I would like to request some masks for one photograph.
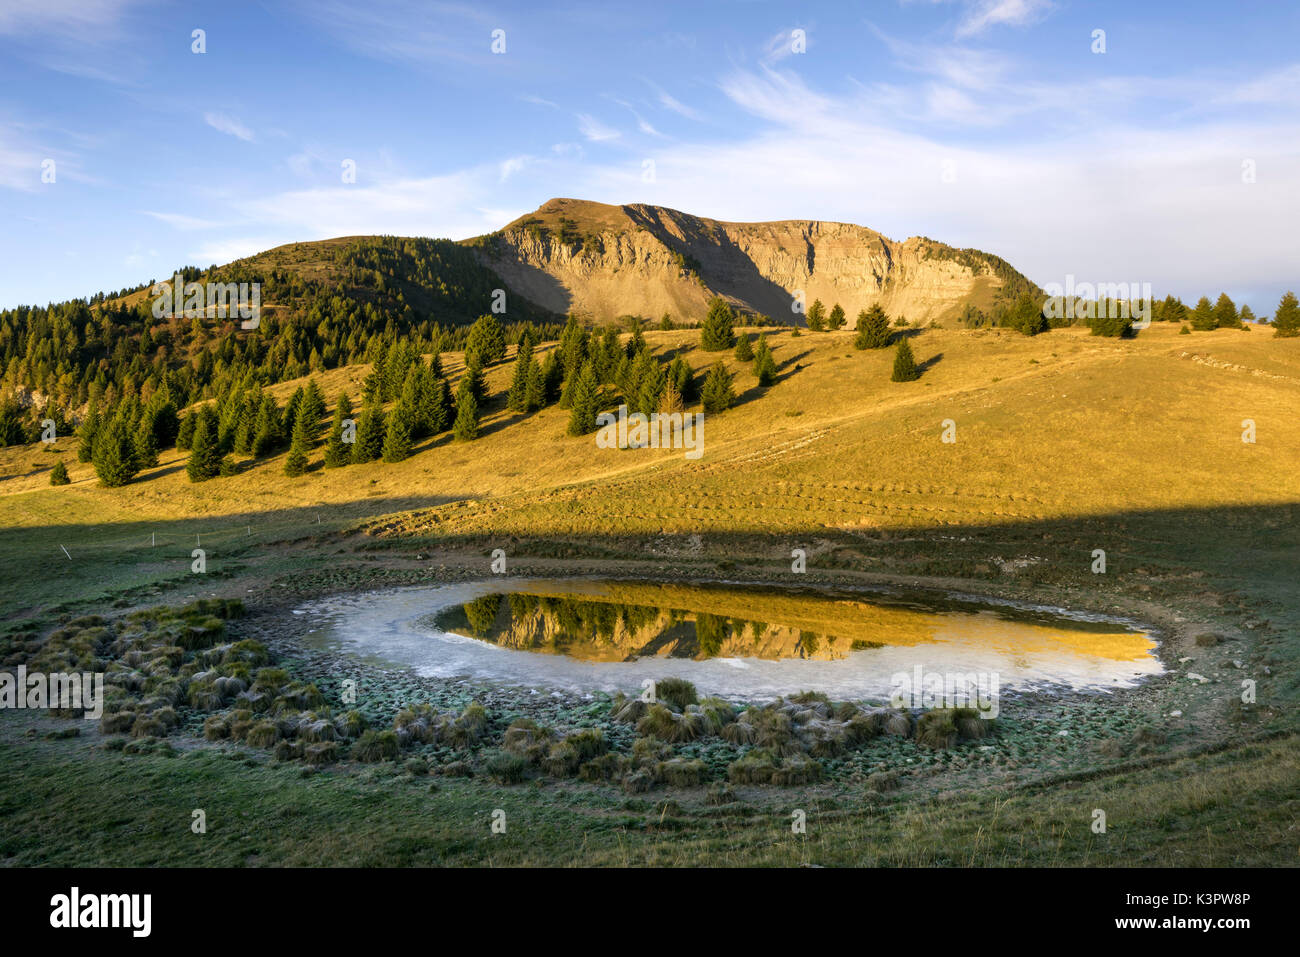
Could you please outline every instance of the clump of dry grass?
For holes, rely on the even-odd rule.
[[[704,717],[697,713],[676,713],[661,705],[657,704],[651,706],[644,717],[637,722],[636,729],[639,735],[652,736],[671,743],[679,743],[696,739],[701,735],[704,727]]]
[[[655,695],[658,700],[667,704],[679,711],[683,710],[689,705],[698,703],[696,688],[690,681],[675,677],[668,677],[655,682]]]
[[[673,787],[696,787],[703,783],[707,776],[708,768],[703,761],[696,759],[687,759],[678,757],[661,763],[657,766],[656,773],[658,778]]]
[[[352,747],[351,755],[356,760],[367,763],[375,763],[396,758],[401,750],[396,732],[370,729],[363,733]]]
[[[502,748],[507,752],[523,758],[533,764],[538,764],[545,756],[555,738],[555,733],[551,728],[541,725],[533,719],[524,717],[512,722],[505,731]]]

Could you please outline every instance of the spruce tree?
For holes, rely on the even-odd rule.
[[[1191,322],[1192,328],[1197,331],[1208,331],[1217,328],[1217,320],[1214,314],[1214,309],[1207,297],[1202,295],[1192,313]]]
[[[830,331],[837,331],[845,325],[846,319],[845,310],[837,302],[832,308],[827,319],[827,325]]]
[[[1283,296],[1276,310],[1272,323],[1275,337],[1295,337],[1300,335],[1300,307],[1294,292],[1288,291]]]
[[[527,412],[527,394],[529,370],[533,361],[531,342],[527,341],[521,341],[515,362],[511,384],[508,391],[506,405],[508,410],[518,412]]]
[[[96,434],[101,427],[101,420],[97,411],[93,407],[78,428],[79,441],[78,446],[78,462],[87,463],[93,461],[93,453]]]
[[[381,404],[376,400],[369,400],[363,407],[362,413],[357,423],[356,438],[352,451],[352,459],[354,463],[364,463],[374,461],[381,456],[386,433],[385,417]]]
[[[402,461],[410,455],[412,444],[412,435],[415,413],[403,398],[394,408],[388,418],[388,425],[382,451],[383,462],[392,463]]]
[[[1241,324],[1234,301],[1225,293],[1221,293],[1213,309],[1216,328],[1240,328]]]
[[[352,418],[352,406],[348,395],[346,391],[340,393],[337,402],[324,458],[325,468],[341,467],[351,463],[352,444],[343,442],[344,420]]]
[[[857,318],[854,345],[859,350],[883,348],[890,344],[892,337],[888,317],[878,303],[867,310],[860,311]]]
[[[742,362],[751,362],[754,358],[754,352],[748,335],[744,333],[737,334],[737,342],[734,354],[736,360]]]
[[[290,448],[284,467],[285,476],[296,477],[306,473],[308,465],[308,454],[312,446],[315,421],[309,403],[305,400],[299,404],[292,432]]]
[[[542,367],[542,376],[544,385],[545,397],[544,406],[556,402],[561,393],[561,385],[564,375],[561,358],[557,349],[553,349],[548,354],[545,362]]]
[[[525,392],[525,410],[530,412],[539,410],[545,406],[547,400],[544,375],[541,367],[535,358],[530,358],[530,363],[528,368]]]
[[[304,395],[304,401],[308,414],[308,424],[310,431],[310,437],[314,440],[317,434],[320,420],[326,413],[326,403],[324,394],[314,377],[308,380]]]
[[[576,382],[572,391],[570,419],[567,432],[571,435],[584,435],[595,431],[599,404],[599,388],[593,364],[588,360],[576,378]]]
[[[179,425],[176,446],[178,450],[189,450],[196,420],[196,416],[194,412],[190,412],[181,417]]]
[[[466,389],[458,393],[456,404],[456,416],[453,428],[453,438],[458,441],[472,441],[478,437],[479,419],[476,400],[471,389]]]
[[[919,379],[920,373],[916,365],[909,341],[905,338],[899,341],[896,351],[891,379],[895,382],[905,382]]]
[[[732,387],[733,377],[723,362],[717,361],[707,375],[701,391],[702,406],[705,413],[714,414],[724,412],[734,404],[736,397]]]
[[[476,357],[480,366],[487,366],[499,361],[505,357],[507,349],[505,334],[500,322],[495,315],[486,314],[479,317],[470,329],[465,350],[465,356],[467,364],[471,356]]]
[[[729,304],[719,296],[711,300],[707,315],[701,327],[701,347],[707,351],[722,351],[732,347],[734,335],[734,313]]]
[[[455,410],[455,404],[450,385],[446,378],[440,374],[435,376],[429,388],[429,402],[427,414],[431,435],[438,435],[445,431],[451,426]]]
[[[808,328],[812,331],[822,331],[825,327],[825,308],[820,299],[816,299],[808,309],[806,318]]]
[[[283,444],[283,423],[278,405],[271,394],[263,394],[255,423],[253,446],[252,450],[255,456],[260,457],[278,450]]]
[[[144,412],[141,417],[133,433],[136,462],[141,469],[157,467],[158,463],[158,447],[151,414]]]
[[[766,339],[766,335],[762,334],[759,339],[758,346],[755,354],[754,371],[758,379],[758,384],[762,387],[768,387],[776,381],[777,375],[777,368],[769,345]]]
[[[51,471],[49,482],[50,486],[64,486],[70,484],[70,480],[66,466],[63,461],[58,461]]]
[[[467,360],[465,371],[458,386],[458,392],[463,387],[467,387],[472,390],[477,404],[481,404],[487,397],[487,389],[486,380],[480,364],[476,356],[470,356]]]
[[[128,483],[139,471],[135,461],[135,448],[129,424],[121,413],[115,414],[111,422],[103,428],[96,438],[93,461],[95,471],[104,487],[119,487]]]
[[[205,481],[219,475],[221,457],[219,453],[216,416],[208,405],[195,412],[197,417],[190,445],[190,452],[186,468],[189,480],[194,483]]]

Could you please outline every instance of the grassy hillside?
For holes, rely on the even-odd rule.
[[[1300,612],[1293,595],[1299,541],[1300,341],[1274,339],[1263,329],[1182,335],[1157,323],[1133,340],[1105,339],[1067,328],[1031,338],[1006,330],[910,329],[922,379],[890,383],[891,350],[855,351],[851,333],[771,333],[780,379],[766,391],[731,357],[740,404],[705,421],[704,458],[692,463],[678,451],[598,449],[592,437],[566,436],[567,411],[552,407],[526,417],[489,404],[478,441],[425,440],[409,460],[322,470],[318,445],[307,476],[286,479],[281,452],[233,476],[191,485],[174,449],[125,489],[99,489],[70,442],[0,450],[0,555],[6,635],[33,637],[74,615],[217,595],[242,598],[269,628],[303,597],[374,587],[484,577],[492,548],[507,549],[513,574],[604,575],[789,581],[790,548],[808,549],[808,583],[889,582],[936,586],[1132,616],[1159,628],[1168,676],[1107,708],[1150,724],[1138,739],[1118,734],[1058,739],[1054,728],[1082,730],[1083,715],[1067,705],[1008,734],[1015,759],[969,778],[1002,786],[1006,800],[970,791],[959,774],[916,775],[880,808],[862,790],[780,788],[747,794],[724,835],[701,791],[670,792],[630,803],[595,786],[525,789],[441,778],[433,796],[425,778],[339,770],[300,784],[253,753],[253,767],[200,757],[119,756],[73,741],[26,740],[27,715],[0,715],[0,750],[30,771],[9,781],[1,834],[10,859],[64,861],[80,788],[104,788],[125,811],[103,824],[106,836],[151,828],[172,797],[143,798],[158,775],[218,783],[222,807],[282,779],[305,814],[367,831],[398,860],[776,863],[1294,863],[1295,802],[1284,795],[1300,693]],[[457,844],[435,830],[400,852],[393,822],[415,808],[438,809],[452,820],[500,805],[551,831],[545,842]],[[809,842],[775,843],[763,816],[793,800],[826,802],[824,824]],[[326,834],[316,843],[255,841],[248,862],[318,862],[330,854]],[[53,795],[42,859],[15,846],[26,804]],[[698,350],[695,330],[646,333],[657,354],[679,351],[699,371],[718,357]],[[138,851],[106,838],[97,859],[123,863],[173,860],[179,851],[164,839]],[[1089,835],[1086,818],[1093,806],[1123,808],[1123,836],[1109,843]],[[341,387],[358,395],[364,364],[318,375],[330,402]],[[510,361],[487,370],[491,393],[500,397],[510,380]],[[212,861],[237,859],[244,838],[211,844]],[[57,459],[68,463],[72,485],[49,488],[48,470]],[[190,574],[190,549],[208,549],[208,575]],[[1241,678],[1257,681],[1258,704],[1240,706]],[[1090,572],[1096,548],[1107,550],[1107,574]],[[1242,443],[1243,419],[1255,420],[1256,442]],[[942,442],[945,419],[956,425],[956,443]],[[254,801],[254,822],[275,809]],[[298,382],[272,387],[282,401]]]

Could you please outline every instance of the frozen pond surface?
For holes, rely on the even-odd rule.
[[[521,579],[499,579],[467,584],[405,588],[314,601],[293,611],[310,621],[309,642],[378,662],[409,667],[424,677],[466,677],[544,690],[637,692],[643,680],[677,676],[693,681],[701,693],[760,700],[805,690],[821,691],[840,699],[888,699],[900,673],[996,675],[1001,691],[1105,691],[1132,686],[1162,672],[1154,637],[1137,622],[956,595],[710,583]]]

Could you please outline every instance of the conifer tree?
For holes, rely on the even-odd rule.
[[[453,428],[453,438],[458,441],[472,441],[478,437],[479,419],[476,400],[472,390],[467,389],[458,393],[456,404],[456,416]]]
[[[473,355],[481,366],[492,365],[505,357],[507,349],[505,334],[500,322],[494,314],[484,314],[479,317],[470,329],[465,350],[466,363]]]
[[[388,418],[388,425],[382,451],[383,462],[392,463],[402,461],[410,455],[412,444],[412,434],[414,423],[414,411],[404,399],[397,403]]]
[[[720,297],[714,297],[710,302],[709,309],[701,328],[701,347],[707,351],[722,351],[732,347],[734,335],[734,313],[730,305]]]
[[[544,385],[545,397],[544,406],[557,401],[561,393],[561,385],[564,375],[562,363],[558,349],[553,349],[548,354],[545,362],[542,367],[542,376]]]
[[[874,304],[870,309],[860,311],[857,318],[854,345],[859,350],[883,348],[890,344],[892,337],[888,317],[879,304]]]
[[[70,480],[66,466],[64,462],[60,459],[51,470],[49,482],[50,486],[64,486],[70,484]]]
[[[292,432],[290,448],[284,467],[285,476],[296,477],[306,473],[308,465],[308,454],[312,444],[314,428],[314,420],[308,402],[304,399],[299,405]]]
[[[317,434],[320,420],[324,415],[326,410],[326,403],[324,393],[313,377],[308,380],[304,393],[304,400],[308,413],[308,423],[311,438],[314,440]]]
[[[777,367],[765,334],[761,334],[759,339],[758,346],[755,354],[754,371],[758,379],[758,384],[762,387],[768,387],[776,381],[777,375]]]
[[[1235,304],[1231,298],[1225,293],[1221,293],[1212,310],[1216,328],[1240,328],[1241,324]]]
[[[352,418],[352,406],[348,395],[346,391],[340,393],[336,405],[324,458],[325,468],[343,467],[351,462],[352,443],[343,442],[344,420]]]
[[[455,410],[455,404],[450,385],[446,378],[440,374],[434,377],[427,391],[427,407],[426,414],[430,435],[439,435],[451,426]]]
[[[837,331],[845,325],[846,321],[846,317],[845,310],[837,302],[832,308],[827,319],[827,326],[830,331]]]
[[[823,331],[825,327],[825,308],[820,299],[816,299],[808,309],[806,319],[808,328],[812,331]]]
[[[1191,320],[1191,327],[1197,331],[1209,331],[1217,327],[1217,320],[1208,297],[1202,296],[1198,301],[1192,313]]]
[[[1300,305],[1294,292],[1288,291],[1283,296],[1275,312],[1272,323],[1275,337],[1295,337],[1300,335]]]
[[[734,354],[736,360],[742,362],[751,362],[754,358],[754,352],[748,335],[740,332],[737,336],[737,342]]]
[[[101,419],[96,409],[91,408],[78,429],[79,442],[78,447],[78,462],[87,463],[93,461],[93,454],[95,437],[101,426]]]
[[[158,466],[158,447],[151,415],[146,412],[141,415],[139,421],[134,430],[133,439],[136,461],[139,468],[152,468]]]
[[[261,457],[277,450],[283,445],[283,423],[278,405],[271,394],[263,394],[255,423],[253,446],[252,450],[255,456]]]
[[[680,413],[684,411],[684,402],[674,380],[670,377],[667,381],[657,411],[667,414]]]
[[[593,365],[589,359],[583,366],[576,378],[576,382],[571,394],[571,413],[567,431],[571,435],[584,435],[595,431],[599,404],[599,387]]]
[[[111,422],[103,428],[96,439],[93,460],[94,469],[102,485],[106,487],[119,487],[128,483],[139,472],[135,460],[135,448],[129,425],[121,413],[115,414]]]
[[[547,398],[545,384],[545,378],[541,366],[535,358],[530,358],[530,363],[528,368],[525,391],[525,410],[529,412],[538,410],[546,406]]]
[[[475,356],[470,356],[467,361],[465,371],[458,386],[458,393],[463,388],[468,388],[472,390],[476,401],[476,405],[480,404],[487,398],[487,388],[486,381],[481,365]]]
[[[531,342],[527,341],[521,341],[517,354],[513,372],[511,384],[508,391],[506,405],[508,410],[518,412],[527,412],[527,393],[529,369],[533,361]]]
[[[179,425],[176,446],[180,450],[189,450],[196,420],[196,416],[194,412],[190,412],[181,417]]]
[[[194,413],[197,417],[190,445],[190,452],[186,470],[190,481],[194,483],[202,482],[217,476],[219,472],[221,457],[219,453],[217,429],[218,425],[216,417],[210,406],[205,406]]]
[[[364,406],[357,424],[356,439],[352,451],[352,459],[354,463],[364,463],[373,461],[381,457],[384,440],[386,436],[386,422],[382,407],[377,400],[369,400]]]
[[[702,406],[705,413],[714,414],[724,412],[734,404],[736,397],[732,387],[733,377],[723,362],[717,361],[707,375],[701,391]]]
[[[895,382],[904,382],[919,379],[920,373],[916,365],[909,341],[905,338],[899,340],[895,356],[891,380]]]

